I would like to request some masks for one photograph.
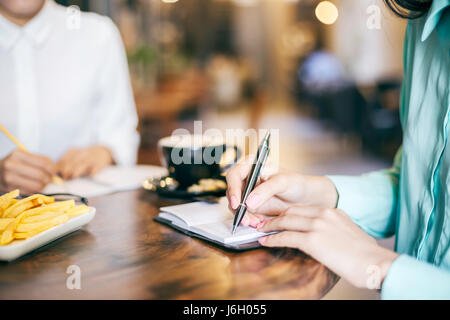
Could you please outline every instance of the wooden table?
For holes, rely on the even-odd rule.
[[[159,206],[176,203],[142,191],[122,193],[91,199],[90,205],[97,207],[97,216],[88,226],[29,254],[14,262],[0,264],[0,299],[318,299],[325,295],[339,278],[322,265],[297,250],[263,248],[239,253],[227,251],[177,232],[152,220],[157,215]],[[69,276],[67,270],[70,265],[77,265],[81,271],[81,289],[67,289],[66,283]]]

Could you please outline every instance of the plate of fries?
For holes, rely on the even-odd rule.
[[[55,201],[56,198],[40,194],[35,194],[19,200],[20,193],[18,189],[4,195],[0,196],[0,261],[11,261],[25,254],[61,237],[77,230],[91,221],[94,217],[96,212],[95,208],[84,205],[76,205],[74,200]]]

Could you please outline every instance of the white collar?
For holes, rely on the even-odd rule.
[[[35,17],[28,22],[22,27],[19,26],[11,22],[0,14],[0,46],[4,46],[7,50],[11,49],[19,37],[24,36],[31,40],[36,46],[40,46],[47,38],[50,32],[52,24],[51,16],[56,5],[53,0],[46,0],[42,8]]]

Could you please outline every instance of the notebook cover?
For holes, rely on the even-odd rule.
[[[249,242],[245,243],[233,243],[227,244],[211,239],[199,234],[180,227],[174,224],[169,220],[168,220],[158,216],[152,219],[155,221],[161,223],[168,226],[189,236],[197,238],[206,241],[215,245],[222,248],[235,251],[244,251],[254,249],[262,247],[261,246],[258,241]]]

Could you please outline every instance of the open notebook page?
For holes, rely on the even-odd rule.
[[[144,180],[149,178],[162,176],[167,174],[167,170],[164,168],[156,166],[140,165],[142,166],[125,167],[117,166],[111,166],[107,167],[94,176],[66,181],[60,185],[52,183],[47,186],[43,191],[45,194],[60,193],[69,193],[87,197],[92,197],[104,195],[115,192],[132,190],[140,188]]]
[[[211,239],[224,243],[253,241],[266,234],[264,234],[251,227],[247,227],[239,226],[234,235],[230,234],[234,216],[229,210],[226,198],[221,198],[220,202],[216,204],[212,204],[203,202],[196,202],[174,206],[166,207],[161,208],[160,217],[167,219],[178,226],[200,234]]]
[[[210,223],[222,221],[232,217],[232,213],[228,210],[226,202],[226,198],[221,198],[219,203],[194,202],[185,204],[165,207],[161,208],[162,213],[169,213],[179,218],[184,221],[187,226],[193,226]]]
[[[85,197],[94,197],[104,195],[112,192],[110,186],[96,183],[90,179],[86,178],[79,178],[74,180],[66,181],[60,185],[53,183],[49,184],[44,190],[43,193],[45,194],[64,193],[68,193]]]

